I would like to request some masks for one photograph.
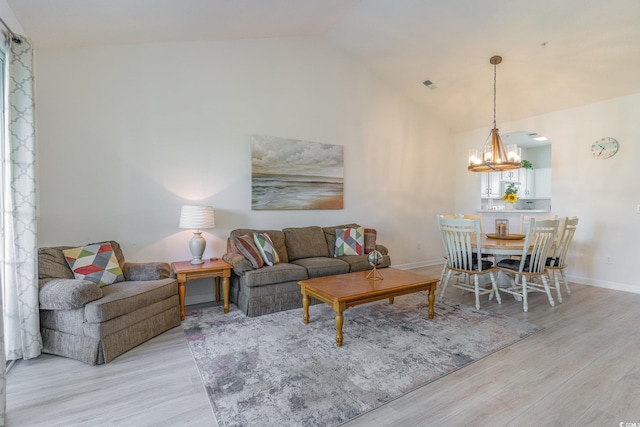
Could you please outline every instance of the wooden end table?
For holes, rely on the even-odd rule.
[[[229,294],[231,269],[231,265],[222,260],[217,259],[215,260],[205,260],[203,264],[194,265],[187,261],[175,262],[171,263],[171,268],[176,274],[179,286],[180,317],[183,321],[185,317],[185,300],[186,282],[190,280],[205,278],[214,278],[215,282],[215,291],[216,301],[220,301],[220,289],[219,278],[222,277],[222,284],[224,299],[223,307],[224,313],[228,313],[229,309]]]

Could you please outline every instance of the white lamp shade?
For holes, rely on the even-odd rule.
[[[194,229],[199,230],[203,229],[214,228],[215,224],[214,219],[214,212],[213,208],[209,206],[191,205],[182,205],[179,224],[179,228]]]

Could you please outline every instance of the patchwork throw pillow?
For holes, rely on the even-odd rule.
[[[364,228],[362,227],[355,228],[337,229],[336,233],[335,257],[346,255],[363,255],[364,251]]]
[[[260,254],[253,241],[253,237],[248,234],[243,235],[235,237],[234,241],[239,251],[251,262],[252,266],[256,269],[263,267],[264,263],[262,258]]]
[[[279,262],[279,257],[276,251],[273,243],[271,239],[268,234],[264,233],[254,233],[254,241],[259,252],[263,260],[267,265],[272,266]]]
[[[376,245],[377,233],[376,229],[368,228],[364,228],[364,253],[367,254],[371,252],[376,249]]]
[[[112,247],[110,243],[101,243],[63,250],[64,256],[76,279],[86,280],[96,283],[100,287],[114,283],[124,281],[124,276]]]

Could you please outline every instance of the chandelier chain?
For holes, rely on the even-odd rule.
[[[495,130],[496,126],[496,92],[497,72],[497,64],[494,63],[494,80],[493,101],[493,127]]]

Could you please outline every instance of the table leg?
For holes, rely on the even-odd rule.
[[[342,331],[343,325],[343,313],[341,310],[337,310],[339,311],[336,311],[335,321],[336,327],[336,345],[341,348],[343,341],[343,335]]]
[[[220,301],[221,297],[220,296],[220,284],[219,277],[215,277],[214,279],[215,285],[215,299],[216,301]]]
[[[229,312],[229,298],[230,286],[230,282],[228,277],[223,277],[223,279],[222,283],[224,300],[223,305],[223,310],[225,314]]]
[[[309,321],[309,304],[310,306],[309,296],[305,293],[303,293],[302,301],[303,307],[303,323],[308,325]]]
[[[390,297],[389,299],[389,303],[392,304],[394,303],[394,297]]]
[[[428,317],[429,319],[433,319],[435,314],[435,286],[431,286],[429,289],[428,298]]]
[[[180,318],[182,322],[185,318],[185,294],[186,290],[185,281],[179,281],[179,296],[180,314]]]

